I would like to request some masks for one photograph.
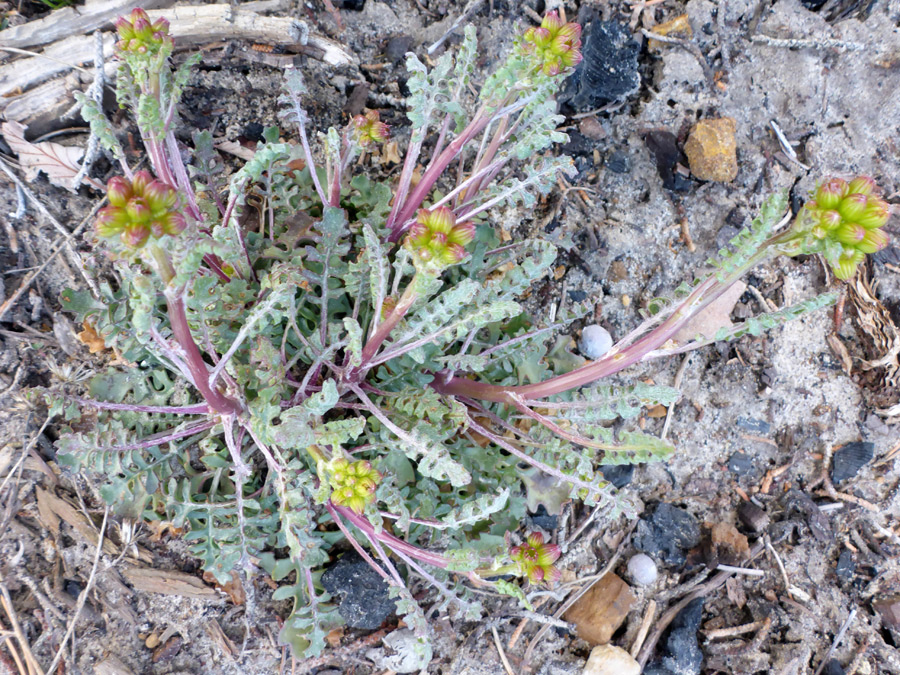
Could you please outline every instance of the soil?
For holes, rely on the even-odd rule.
[[[731,316],[737,320],[832,289],[842,291],[842,310],[821,310],[757,337],[747,337],[639,368],[628,376],[670,385],[678,378],[684,397],[669,412],[667,435],[679,450],[667,463],[638,466],[624,490],[646,515],[661,501],[685,509],[699,521],[707,541],[713,524],[737,525],[760,554],[745,565],[764,575],[740,574],[705,594],[700,633],[704,674],[813,674],[830,657],[849,673],[900,673],[900,625],[885,608],[900,591],[900,481],[896,469],[900,416],[878,413],[898,403],[897,358],[900,345],[879,341],[900,319],[900,252],[892,246],[865,270],[884,322],[873,328],[869,306],[830,276],[816,257],[781,259],[752,272]],[[638,41],[640,86],[631,94],[587,115],[563,108],[578,175],[567,190],[554,192],[532,215],[515,208],[493,213],[498,225],[513,233],[542,230],[574,244],[561,254],[555,276],[531,295],[538,312],[589,297],[595,304],[597,321],[617,339],[640,321],[639,309],[684,281],[751,219],[765,195],[787,188],[797,204],[821,176],[871,174],[893,204],[900,203],[900,5],[896,1],[672,0],[639,4],[612,2],[565,2],[567,16],[621,21]],[[57,299],[65,287],[85,288],[103,269],[79,236],[75,256],[59,255],[0,320],[0,432],[8,441],[0,456],[0,524],[0,583],[12,604],[0,617],[2,641],[14,612],[39,664],[50,665],[94,565],[96,533],[103,516],[93,477],[60,475],[54,464],[55,424],[27,392],[61,379],[76,386],[105,363],[78,340]],[[197,566],[177,536],[140,526],[133,538],[122,522],[110,522],[106,531],[114,547],[101,555],[96,578],[58,673],[374,673],[390,623],[377,632],[348,629],[337,634],[322,660],[294,665],[276,639],[286,609],[261,577],[246,590],[251,599],[200,581]],[[347,46],[362,65],[337,70],[311,58],[303,62],[317,127],[340,123],[364,104],[380,110],[402,148],[410,131],[401,104],[406,78],[402,55],[407,46],[419,54],[444,35],[468,3],[480,42],[480,64],[486,73],[543,1],[367,0],[332,13],[320,2],[297,2],[290,13]],[[515,671],[550,674],[580,673],[591,647],[564,629],[545,630],[522,662],[541,625],[531,620],[512,641],[523,615],[514,601],[491,601],[489,621],[474,625],[435,617],[434,660],[426,672],[461,675],[505,673],[493,631]],[[212,46],[189,82],[183,108],[185,122],[228,140],[253,141],[261,126],[276,124],[281,71],[247,55],[249,45]],[[704,182],[690,177],[682,158],[675,191],[666,188],[646,141],[650,132],[671,131],[680,146],[698,119],[734,118],[739,172],[731,182]],[[607,513],[579,531],[591,512],[569,505],[553,537],[566,544],[564,581],[576,583],[601,571],[618,551],[614,569],[625,579],[635,521]],[[0,232],[0,301],[13,294],[30,270],[47,259],[57,232],[32,205],[17,219],[17,192],[5,177],[0,183],[0,209],[7,224]],[[631,649],[651,602],[658,606],[649,630],[704,574],[714,542],[687,554],[687,564],[661,564],[656,582],[631,589],[638,598],[612,643]],[[66,192],[39,178],[28,186],[67,230],[75,229],[99,198],[95,191]],[[874,459],[836,486],[824,480],[835,449],[858,440],[874,444]],[[640,32],[687,13],[693,35],[681,44],[649,45]],[[170,571],[178,591],[161,595],[127,576],[136,554],[148,568]],[[738,520],[737,507],[750,499],[765,510],[773,524],[760,533]],[[648,432],[661,434],[665,418],[647,415],[638,421]],[[718,638],[711,631],[755,622],[751,631]],[[773,131],[773,121],[792,144],[797,159],[788,157]],[[537,611],[551,615],[561,603],[544,593]],[[17,20],[38,18],[45,7],[26,4]],[[18,672],[0,642],[0,672]],[[92,174],[103,181],[111,165],[101,159]],[[396,175],[400,167],[385,160],[378,169]],[[66,143],[84,144],[85,134],[62,136]],[[20,471],[15,466],[27,446],[31,450]],[[896,214],[890,228],[895,242],[900,234]],[[458,43],[458,29],[443,46]]]

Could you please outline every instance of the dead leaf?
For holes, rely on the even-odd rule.
[[[17,155],[28,181],[36,180],[40,172],[45,173],[51,183],[74,192],[78,186],[74,184],[74,179],[81,168],[79,162],[83,154],[83,149],[77,146],[66,146],[51,142],[32,143],[26,140],[24,135],[27,127],[15,121],[2,123],[0,128],[6,141]]]
[[[325,639],[332,648],[336,648],[340,646],[342,639],[344,635],[344,627],[342,626],[332,629],[325,637]]]
[[[673,339],[680,344],[686,344],[699,336],[712,338],[720,328],[731,328],[733,324],[730,319],[730,315],[735,305],[746,290],[747,286],[743,281],[737,281],[725,293],[693,317],[688,324],[678,331]]]
[[[231,572],[232,580],[223,585],[216,581],[215,575],[208,571],[203,573],[203,580],[214,585],[220,590],[227,594],[232,603],[239,607],[246,602],[246,594],[241,582],[240,577],[236,571]]]
[[[177,527],[170,521],[149,521],[144,524],[151,530],[150,540],[154,542],[160,542],[164,536],[180,537],[184,532],[184,528]]]
[[[135,590],[166,595],[173,595],[191,598],[210,598],[218,595],[216,590],[205,585],[201,580],[194,576],[173,570],[161,570],[131,566],[123,567],[122,572],[126,580],[132,585]]]
[[[402,161],[398,151],[398,145],[396,141],[390,141],[384,145],[382,152],[382,159],[383,163],[398,164]]]
[[[91,354],[103,352],[106,348],[104,340],[86,319],[83,323],[84,330],[77,334],[78,339],[87,346]]]
[[[247,148],[235,141],[222,140],[215,143],[214,146],[217,150],[228,153],[246,161],[252,160],[255,155],[255,150]]]

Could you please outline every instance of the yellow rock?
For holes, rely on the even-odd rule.
[[[656,25],[651,28],[651,31],[659,35],[682,38],[688,38],[692,37],[692,31],[687,14],[682,14],[668,21]],[[659,49],[662,45],[659,41],[651,38],[648,42],[648,49],[653,50]]]
[[[692,174],[698,179],[721,182],[731,182],[736,178],[738,170],[735,137],[736,123],[734,119],[727,117],[715,119],[701,120],[692,129],[684,148]]]
[[[641,670],[640,666],[628,652],[621,648],[607,644],[593,649],[581,675],[640,675]]]

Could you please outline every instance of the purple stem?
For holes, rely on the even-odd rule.
[[[119,410],[135,412],[157,413],[164,414],[205,414],[209,412],[209,408],[205,403],[186,406],[148,406],[120,403],[114,403],[98,401],[76,397],[65,396],[80,404],[102,410]]]
[[[212,428],[218,421],[206,421],[201,423],[176,432],[161,432],[165,435],[157,435],[136,443],[119,446],[114,446],[97,449],[102,452],[122,452],[131,450],[142,449],[153,447],[194,435]]]

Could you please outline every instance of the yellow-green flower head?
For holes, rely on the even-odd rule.
[[[373,500],[376,488],[382,476],[368,461],[361,461],[351,462],[346,459],[342,458],[330,462],[326,469],[329,484],[332,488],[331,500],[334,504],[347,507],[357,513],[361,513],[367,504]]]
[[[419,209],[416,221],[410,228],[404,241],[404,246],[413,256],[413,262],[417,269],[429,269],[433,271],[439,271],[451,265],[459,263],[468,255],[465,247],[474,239],[475,227],[471,221],[457,223],[454,213],[446,207],[442,206],[435,209]]]
[[[370,110],[364,115],[357,115],[352,119],[352,123],[356,136],[356,138],[361,147],[368,148],[373,145],[385,142],[389,137],[389,129],[388,125],[380,121],[379,113],[374,110]]]
[[[95,224],[98,235],[107,238],[118,236],[127,248],[136,249],[144,245],[149,237],[159,238],[165,235],[175,236],[185,229],[186,223],[178,207],[178,195],[175,188],[159,180],[155,180],[148,171],[136,171],[132,180],[119,176],[111,178],[107,185],[107,195],[110,205],[99,211]]]
[[[140,8],[135,8],[128,17],[120,17],[114,22],[119,38],[116,46],[119,51],[140,54],[155,55],[165,48],[170,51],[174,44],[169,34],[169,23],[164,17],[151,22],[147,12]]]
[[[509,552],[510,557],[517,566],[519,575],[527,577],[531,583],[554,582],[559,579],[560,571],[553,565],[561,554],[560,548],[553,544],[545,544],[543,535],[539,533],[533,533],[528,535],[525,542],[521,545],[512,547]]]
[[[877,196],[877,185],[870,177],[858,177],[849,182],[839,178],[832,178],[819,185],[811,195],[812,199],[805,204],[795,223],[794,230],[804,236],[803,253],[823,253],[837,278],[845,280],[851,278],[866,255],[877,252],[888,244],[888,238],[882,229],[890,217],[890,206]]]
[[[581,26],[573,22],[563,23],[556,11],[551,11],[544,18],[540,27],[532,27],[525,32],[523,50],[534,58],[535,70],[540,70],[547,75],[556,75],[576,65],[582,61],[581,46]]]

